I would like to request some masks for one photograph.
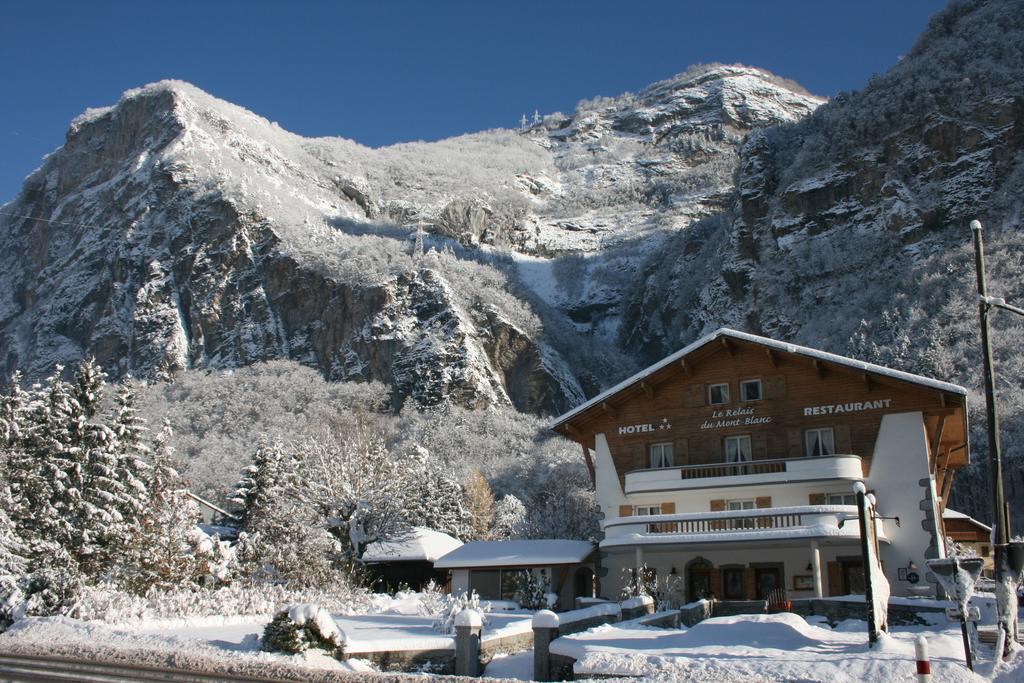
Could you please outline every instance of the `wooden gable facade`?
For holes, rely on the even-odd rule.
[[[944,509],[955,471],[968,463],[966,399],[959,387],[899,373],[870,365],[727,330],[721,330],[667,363],[663,361],[585,406],[560,418],[553,429],[583,445],[588,464],[597,433],[605,435],[620,482],[628,472],[651,468],[652,447],[671,442],[674,467],[725,463],[726,438],[749,436],[753,462],[805,457],[807,430],[832,428],[835,453],[860,455],[865,478],[869,473],[881,419],[887,413],[922,412],[929,444],[929,465]],[[746,382],[757,383],[756,397],[742,395],[740,384]]]

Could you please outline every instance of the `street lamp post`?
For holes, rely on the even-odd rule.
[[[1016,635],[1016,615],[1010,613],[1016,611],[1011,605],[1012,596],[1007,593],[1007,582],[1013,577],[1008,562],[1009,522],[1005,505],[999,423],[995,395],[995,378],[990,333],[989,314],[993,306],[1024,314],[1022,310],[1008,305],[1002,300],[989,297],[987,292],[982,225],[975,219],[970,225],[974,235],[975,259],[980,315],[988,431],[990,478],[992,490],[994,557],[998,620],[998,628],[1003,637],[998,640],[1004,644],[1003,656],[1007,655],[1012,647],[1012,640]]]

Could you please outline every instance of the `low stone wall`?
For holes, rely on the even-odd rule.
[[[691,627],[700,622],[711,617],[713,612],[713,603],[709,600],[700,600],[695,602],[684,605],[679,609],[680,622],[687,627]]]
[[[362,659],[370,662],[381,671],[392,672],[426,672],[450,675],[454,674],[456,653],[454,649],[437,649],[433,650],[377,651],[373,652],[345,652],[342,659]]]
[[[792,601],[792,612],[804,617],[813,615],[825,617],[830,624],[835,624],[848,619],[866,620],[866,603],[862,600],[815,598]],[[890,602],[887,607],[888,624],[892,626],[928,625],[928,621],[923,618],[923,614],[944,614],[946,606],[930,601],[916,604],[912,601]]]
[[[657,612],[651,615],[634,620],[642,626],[657,628],[675,629],[679,628],[681,621],[681,612],[678,610],[668,610],[670,611]]]
[[[534,643],[534,635],[532,630],[526,632],[491,638],[482,638],[479,657],[481,669],[498,654],[515,654],[532,648]]]
[[[654,599],[649,596],[639,596],[621,602],[621,620],[625,621],[635,619],[647,615],[653,614],[655,611]]]

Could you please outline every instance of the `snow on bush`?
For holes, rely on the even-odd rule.
[[[284,652],[290,654],[299,654],[311,648],[325,650],[330,653],[339,653],[345,645],[345,635],[337,625],[329,611],[315,604],[306,603],[291,605],[278,612],[273,619],[265,628],[260,649],[270,652]]]
[[[187,588],[168,590],[151,589],[142,597],[120,590],[109,584],[85,587],[72,609],[67,610],[66,615],[83,620],[122,624],[158,619],[212,616],[259,615],[275,614],[282,605],[314,603],[334,612],[359,613],[369,611],[370,597],[366,590],[341,585],[331,591],[290,589],[282,585],[238,583],[212,590]]]
[[[475,590],[468,594],[464,592],[457,595],[445,595],[432,626],[434,630],[444,634],[454,634],[456,616],[465,609],[473,609],[481,615],[484,627],[486,627],[488,622],[487,615],[491,606],[481,603],[479,596]]]

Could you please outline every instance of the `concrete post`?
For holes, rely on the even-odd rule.
[[[821,567],[821,563],[819,545],[816,540],[812,540],[810,545],[811,551],[811,560],[815,597],[819,599],[823,597],[823,587]]]
[[[480,636],[482,628],[482,617],[477,611],[467,608],[456,615],[455,622],[456,633],[455,646],[456,661],[455,666],[455,675],[460,676],[477,677],[480,673],[479,659],[480,655]]]
[[[558,635],[560,620],[557,614],[549,610],[541,610],[534,615],[532,623],[534,635],[534,665],[533,680],[538,681],[553,681],[550,652],[550,644]]]

